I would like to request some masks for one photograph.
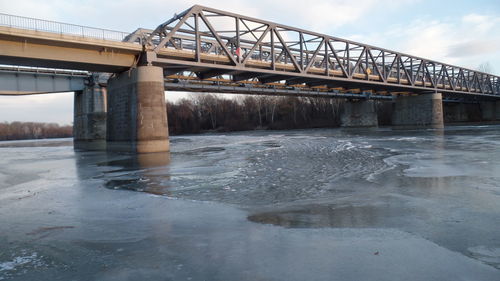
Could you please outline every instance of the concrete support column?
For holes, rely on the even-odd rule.
[[[481,112],[481,119],[484,121],[492,121],[497,119],[497,115],[498,115],[497,111],[500,111],[500,108],[498,108],[498,102],[492,101],[484,101],[479,104]]]
[[[95,150],[102,150],[106,149],[106,109],[107,99],[106,88],[100,87],[97,83],[92,86],[88,86],[82,91],[75,92],[74,99],[74,124],[73,128],[74,146],[76,149]]]
[[[443,105],[444,117],[444,121],[447,123],[462,122],[466,122],[470,121],[468,111],[467,104],[459,103],[448,103]]]
[[[346,101],[341,112],[341,127],[377,127],[378,123],[377,112],[375,106],[375,102],[372,100],[359,100],[355,101]]]
[[[479,106],[481,114],[481,120],[484,121],[489,121],[500,120],[500,101],[484,101],[479,103]]]
[[[392,124],[397,128],[443,128],[443,112],[442,97],[441,93],[437,93],[433,94],[423,94],[416,96],[398,96],[395,101],[392,119]]]
[[[107,134],[107,142],[108,150],[126,151],[138,153],[161,152],[169,151],[169,142],[167,118],[165,102],[163,68],[152,66],[140,66],[109,79],[108,84],[108,111]]]
[[[495,104],[495,118],[496,120],[500,120],[500,101],[496,101]]]

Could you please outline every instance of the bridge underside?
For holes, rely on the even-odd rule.
[[[9,67],[0,67],[0,95],[26,95],[63,92],[71,92],[83,90],[89,77],[89,73],[80,71],[81,72],[58,70],[31,68]]]

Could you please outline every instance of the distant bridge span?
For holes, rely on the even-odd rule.
[[[141,29],[128,33],[0,14],[0,64],[114,73],[107,83],[108,96],[107,109],[102,107],[107,102],[94,93],[105,94],[105,90],[98,89],[99,85],[90,83],[75,99],[75,113],[83,125],[74,125],[85,131],[82,135],[92,134],[95,104],[91,106],[80,106],[81,102],[99,104],[99,120],[107,118],[107,142],[142,152],[168,150],[168,130],[164,107],[163,90],[256,94],[308,96],[326,96],[360,100],[380,99],[395,100],[395,124],[442,127],[442,96],[448,101],[469,102],[489,102],[493,104],[491,112],[500,111],[500,77],[493,75],[310,31],[201,6],[196,5],[165,22],[153,30]],[[348,105],[349,119],[361,119],[351,124],[377,124],[372,104],[353,104]],[[370,112],[369,123],[362,116],[366,110]],[[95,136],[80,138],[87,140],[99,139]],[[76,113],[76,107],[88,111]],[[0,89],[0,93],[6,93],[6,89]]]

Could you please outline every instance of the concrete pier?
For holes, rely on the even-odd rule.
[[[479,104],[481,112],[481,117],[483,121],[489,121],[500,120],[500,101],[484,101]]]
[[[161,152],[165,152],[169,151],[169,144],[168,127],[165,102],[164,87],[163,68],[152,66],[140,66],[136,68],[116,75],[108,80],[108,111],[107,134],[107,142],[108,150],[125,151],[138,153]]]
[[[93,83],[93,85],[89,85],[82,91],[75,92],[74,99],[74,124],[73,128],[74,142],[74,149],[97,150],[106,150],[106,109],[107,99],[106,88],[100,87],[97,83]]]
[[[354,101],[348,101],[344,103],[344,106],[341,112],[341,127],[377,127],[378,123],[377,112],[375,106],[375,102],[372,100],[356,100]]]
[[[500,101],[496,101],[495,104],[495,120],[500,120]]]
[[[469,118],[469,112],[467,104],[459,103],[449,103],[444,105],[443,106],[444,122],[448,123],[463,122],[467,122],[471,121]]]
[[[392,119],[392,123],[395,128],[407,129],[416,128],[443,128],[443,112],[442,97],[441,93],[435,93],[433,94],[423,94],[416,96],[399,96],[395,99],[394,108]]]

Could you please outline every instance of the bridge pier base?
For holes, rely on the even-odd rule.
[[[480,105],[481,115],[481,119],[484,121],[489,121],[500,120],[500,101],[487,101],[483,102],[480,102],[479,107]]]
[[[395,101],[392,119],[392,123],[395,128],[405,129],[422,128],[444,128],[443,119],[443,112],[442,97],[441,93],[434,93],[432,94],[423,94],[415,96],[398,96]]]
[[[340,118],[342,127],[378,127],[378,121],[377,112],[375,106],[375,102],[372,100],[357,100],[355,101],[346,101],[341,112],[341,116]]]
[[[107,144],[108,150],[125,151],[136,153],[165,152],[169,151],[169,139],[165,100],[163,70],[161,67],[149,66],[140,66],[117,75],[109,79],[108,84],[108,111],[107,134]]]
[[[101,87],[96,83],[94,85],[88,86],[82,91],[75,92],[74,97],[74,124],[73,128],[74,142],[74,149],[95,150],[106,150],[106,105],[107,101],[106,88]]]
[[[500,101],[496,101],[495,104],[495,118],[496,120],[500,120]]]
[[[443,106],[444,122],[448,123],[461,122],[467,122],[471,121],[469,117],[469,110],[467,104],[459,103],[449,103],[444,105]]]

